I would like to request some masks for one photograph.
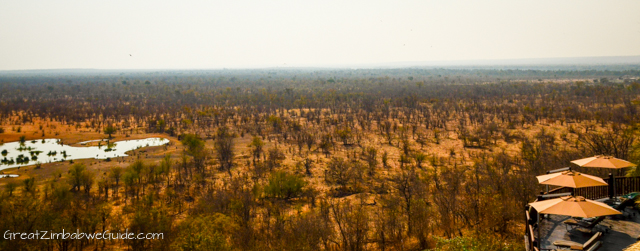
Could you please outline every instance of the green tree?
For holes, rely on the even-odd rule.
[[[234,222],[232,218],[220,213],[214,213],[213,215],[189,217],[180,224],[178,234],[171,247],[172,250],[187,251],[222,251],[233,250],[232,247],[228,241],[228,236],[238,230],[238,225]]]
[[[164,207],[155,205],[155,196],[150,194],[146,196],[145,195],[143,203],[135,204],[134,212],[130,219],[128,226],[129,231],[135,233],[155,233],[162,234],[163,238],[157,239],[139,239],[135,238],[125,240],[125,243],[129,246],[131,250],[166,250],[169,243],[169,237],[173,234],[171,229],[174,221],[172,214]]]
[[[5,186],[6,191],[9,193],[9,196],[12,196],[13,192],[16,190],[17,186],[18,186],[16,182],[12,181],[9,181]]]
[[[214,144],[215,146],[216,156],[220,164],[220,169],[226,171],[230,171],[233,165],[234,152],[233,151],[233,134],[230,133],[228,127],[221,127],[217,129],[216,138]]]
[[[364,152],[363,156],[368,165],[368,171],[369,175],[373,175],[375,172],[376,167],[378,163],[377,158],[377,149],[373,147],[367,147],[364,151]]]
[[[169,186],[170,176],[172,166],[171,155],[172,154],[166,154],[160,164],[159,172],[165,176],[167,181],[167,187]]]
[[[259,136],[254,136],[251,143],[249,145],[251,148],[253,159],[254,164],[255,164],[256,159],[259,159],[264,150],[263,149],[265,144],[261,139]]]
[[[272,148],[268,151],[268,155],[265,164],[270,171],[274,169],[275,168],[279,168],[282,164],[282,163],[286,158],[285,154],[279,149],[277,148]]]
[[[343,145],[350,145],[350,140],[352,137],[352,133],[350,128],[346,127],[344,129],[336,130],[336,135],[340,138],[343,143]]]
[[[119,182],[121,178],[123,170],[122,167],[116,166],[117,167],[112,167],[109,171],[109,178],[114,181],[115,181],[115,185],[113,189],[114,196],[115,195],[117,195],[117,193],[119,186]]]
[[[85,165],[81,163],[77,163],[73,165],[72,165],[69,171],[69,177],[68,181],[74,190],[79,191],[81,186],[83,185],[84,177],[86,169]]]
[[[332,136],[327,134],[322,137],[319,147],[321,148],[326,157],[329,157],[330,151],[333,146]]]
[[[166,123],[164,119],[159,119],[157,122],[157,127],[159,132],[164,133],[164,131],[165,133]]]
[[[440,238],[436,237],[437,242],[434,251],[454,251],[458,250],[477,251],[508,251],[523,250],[524,248],[519,243],[515,245],[503,242],[499,239],[483,235],[478,237],[456,237],[449,239]]]
[[[198,136],[194,134],[187,134],[183,136],[182,143],[185,147],[185,150],[188,155],[192,156],[196,169],[203,173],[204,173],[205,161],[208,155],[205,146],[205,142]]]
[[[93,172],[89,171],[85,171],[82,176],[82,183],[85,193],[89,193],[95,181],[95,176]]]
[[[282,121],[280,118],[280,117],[274,115],[270,115],[267,120],[268,124],[270,124],[272,127],[275,133],[279,133],[281,129],[282,125]]]
[[[108,125],[104,130],[104,133],[108,135],[109,138],[112,138],[112,134],[114,134],[117,130],[117,128],[116,127],[112,125]]]
[[[417,152],[419,153],[415,153],[413,157],[414,157],[416,164],[417,167],[421,169],[422,169],[422,163],[424,163],[427,159],[427,155],[421,152]]]
[[[328,184],[339,185],[339,192],[338,196],[351,194],[362,190],[362,174],[365,167],[360,161],[346,160],[335,156],[327,165],[325,172],[325,180]]]
[[[122,178],[124,182],[125,186],[125,198],[126,196],[127,198],[130,193],[135,193],[137,199],[138,197],[138,191],[136,188],[136,181],[140,179],[139,173],[138,173],[132,168],[127,168],[127,170],[123,173]]]
[[[267,197],[278,198],[287,200],[298,197],[302,194],[303,189],[307,184],[302,177],[282,171],[278,171],[273,173],[269,179],[268,184],[265,186],[264,191]]]

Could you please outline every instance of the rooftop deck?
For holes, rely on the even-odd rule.
[[[540,222],[540,236],[536,236],[541,240],[541,250],[548,249],[552,250],[556,248],[552,243],[557,240],[568,240],[580,243],[586,242],[597,231],[605,232],[601,239],[602,243],[601,250],[622,250],[630,246],[636,242],[636,238],[640,235],[640,213],[634,210],[635,215],[628,215],[627,217],[619,216],[608,217],[595,228],[592,233],[580,228],[568,230],[563,222],[572,217],[556,215],[548,215]],[[631,208],[626,211],[631,212]]]
[[[564,221],[572,217],[557,215],[544,215],[538,224],[536,211],[530,206],[525,207],[526,224],[524,237],[526,250],[539,251],[556,249],[552,242],[559,240],[563,240],[581,243],[585,243],[597,232],[605,233],[600,240],[603,244],[598,250],[624,250],[639,241],[637,239],[640,235],[640,212],[628,204],[622,215],[609,216],[590,231],[583,228],[575,228],[568,230]],[[615,177],[611,175],[603,180],[610,185],[606,186],[580,188],[573,190],[576,196],[582,196],[589,199],[603,202],[615,207],[621,207],[620,203],[640,190],[640,177]],[[570,195],[572,189],[560,187],[539,196],[536,202],[556,197]],[[607,199],[614,195],[613,191],[618,195],[624,195],[613,201]],[[615,182],[607,182],[615,178]]]

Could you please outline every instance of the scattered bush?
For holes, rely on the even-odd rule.
[[[273,173],[269,179],[268,184],[264,187],[264,192],[267,197],[278,198],[287,200],[293,198],[299,197],[302,193],[303,189],[307,183],[300,177],[294,174],[290,174],[286,172],[282,171],[278,171]]]

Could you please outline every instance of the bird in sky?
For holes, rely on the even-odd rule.
[[[128,55],[133,56],[131,54]]]

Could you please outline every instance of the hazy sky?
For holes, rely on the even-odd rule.
[[[640,56],[640,1],[557,1],[370,1],[311,1],[307,0],[287,1],[149,1],[85,0],[77,1],[55,0],[38,1],[24,0],[1,0],[0,5],[0,70],[25,69],[90,68],[113,69],[219,68],[317,66],[337,66],[397,62],[603,56]]]

